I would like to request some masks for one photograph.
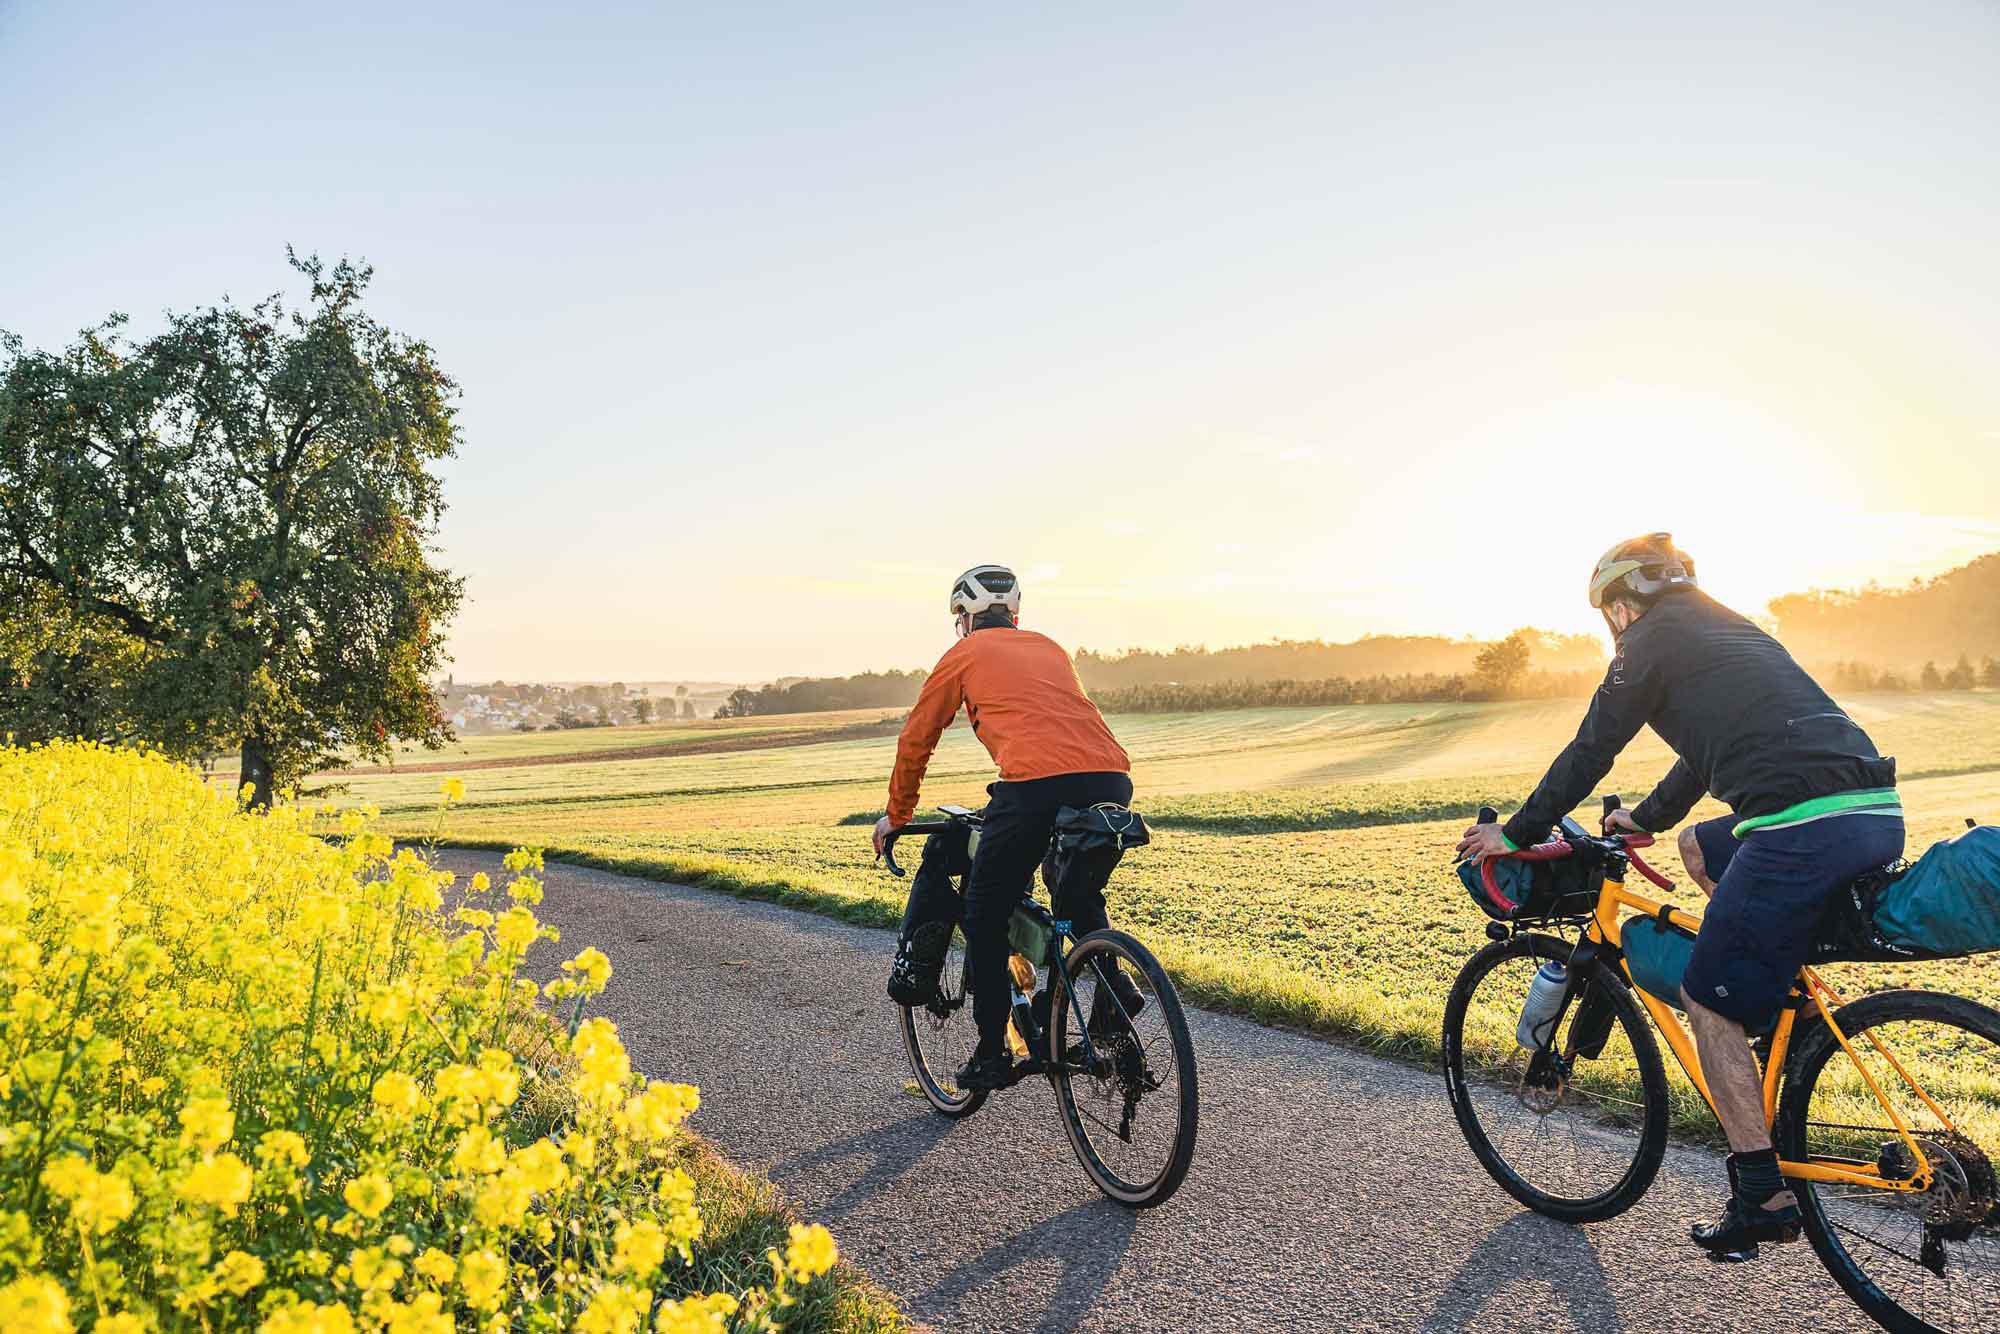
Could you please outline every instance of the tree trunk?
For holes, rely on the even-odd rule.
[[[267,739],[257,733],[244,736],[240,749],[241,760],[240,783],[253,788],[248,800],[249,808],[268,811],[273,801],[273,759],[270,745]]]

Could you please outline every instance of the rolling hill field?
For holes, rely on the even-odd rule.
[[[1193,996],[1259,1017],[1416,1054],[1434,1051],[1445,992],[1461,963],[1483,943],[1484,922],[1452,874],[1451,849],[1468,816],[1483,802],[1507,809],[1522,798],[1575,725],[1579,701],[1382,706],[1113,717],[1112,724],[1134,757],[1138,802],[1160,833],[1153,845],[1128,856],[1112,886],[1112,918],[1151,943]],[[391,833],[475,845],[541,844],[553,855],[790,903],[887,925],[900,918],[906,886],[872,865],[866,826],[880,810],[895,739],[876,711],[862,716],[822,715],[744,720],[728,727],[673,726],[470,740],[456,756],[422,755],[423,772],[360,771],[342,802],[377,805]],[[1962,827],[1964,817],[2000,820],[2000,693],[1859,696],[1845,703],[1901,765],[1913,853]],[[1863,990],[1919,980],[2000,1002],[2000,970],[1988,960],[1844,970],[1840,981]],[[924,802],[980,804],[992,769],[974,737],[962,726],[947,733],[924,787]],[[1667,750],[1648,733],[1632,747],[1604,787],[1636,801],[1669,766]],[[468,782],[465,803],[439,817],[440,760],[456,759]],[[716,750],[700,744],[720,737],[757,748]],[[573,738],[592,744],[553,752],[543,743]],[[1677,859],[1663,846],[1655,863],[1677,874]]]

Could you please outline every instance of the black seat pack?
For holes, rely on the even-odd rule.
[[[1059,810],[1054,827],[1049,866],[1044,871],[1053,897],[1066,902],[1074,896],[1100,896],[1124,851],[1150,842],[1150,832],[1141,814],[1121,805],[1102,803],[1086,808],[1063,807]]]

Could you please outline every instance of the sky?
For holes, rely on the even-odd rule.
[[[753,679],[929,664],[951,642],[946,591],[962,567],[996,560],[1022,573],[1026,624],[1093,650],[1404,632],[1598,631],[1582,592],[1595,555],[1619,538],[1664,527],[1697,556],[1706,586],[1745,611],[1798,588],[1909,580],[2000,546],[2000,4],[1480,5],[1017,6],[348,4],[331,6],[0,3],[0,327],[50,347],[117,309],[143,334],[169,310],[295,288],[283,250],[367,259],[375,316],[430,343],[463,390],[438,561],[469,580],[450,643],[459,679]]]

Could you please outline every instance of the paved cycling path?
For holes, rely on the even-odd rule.
[[[899,1297],[918,1320],[948,1331],[1214,1330],[1287,1327],[1400,1330],[1757,1331],[1793,1328],[1807,1315],[1824,1332],[1871,1330],[1802,1243],[1753,1266],[1713,1266],[1681,1239],[1688,1220],[1716,1200],[1724,1177],[1714,1155],[1675,1148],[1650,1194],[1622,1218],[1576,1230],[1523,1211],[1491,1184],[1463,1144],[1436,1074],[1219,1014],[1189,1011],[1202,1081],[1200,1140],[1186,1186],[1165,1208],[1137,1216],[1101,1198],[1075,1163],[1046,1082],[1029,1081],[954,1124],[904,1090],[908,1067],[883,988],[891,935],[759,903],[550,863],[543,915],[563,930],[562,958],[589,943],[604,949],[617,970],[607,1004],[640,1069],[702,1086],[696,1126],[738,1163],[766,1170],[805,1215],[831,1226],[843,1251]],[[499,870],[497,854],[447,851],[440,860],[460,870]]]

